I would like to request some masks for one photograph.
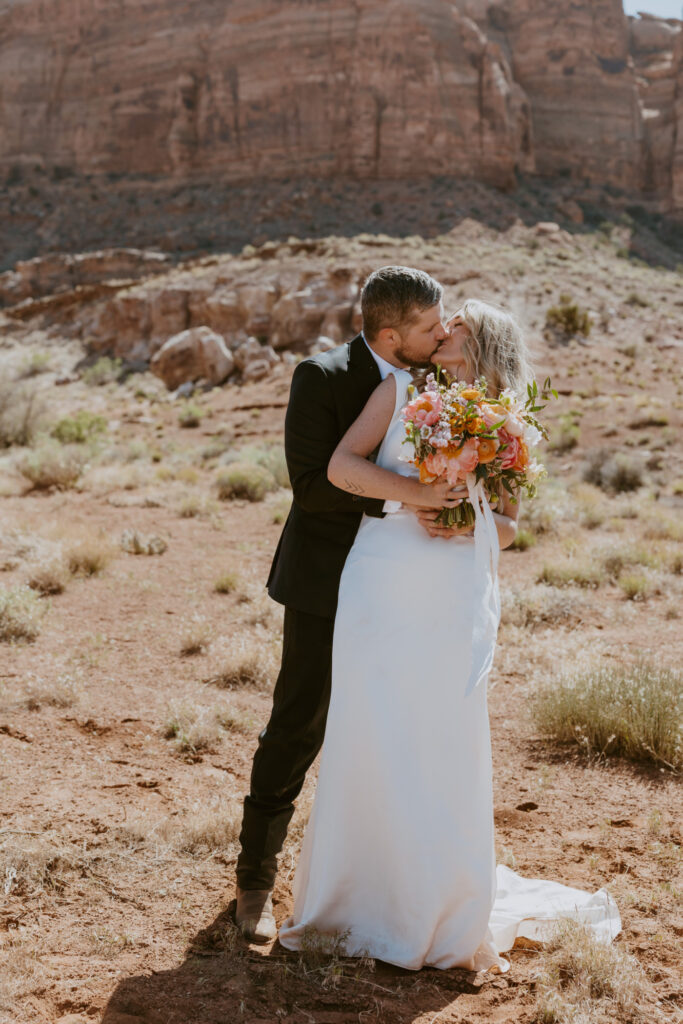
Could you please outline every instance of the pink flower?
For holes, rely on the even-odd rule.
[[[432,475],[437,477],[441,475],[446,471],[447,463],[446,457],[441,453],[436,453],[427,455],[424,463],[427,470]]]
[[[505,429],[501,429],[498,433],[499,440],[506,446],[502,452],[501,469],[508,469],[514,466],[520,454],[520,439],[512,435]]]
[[[402,415],[404,421],[411,421],[419,428],[423,426],[433,426],[438,422],[442,407],[442,399],[438,393],[424,392],[408,404],[404,409]]]
[[[468,473],[472,472],[478,463],[478,440],[475,438],[470,438],[460,448],[446,456],[447,462],[446,474],[449,482],[453,485],[457,483],[459,479],[464,479]]]

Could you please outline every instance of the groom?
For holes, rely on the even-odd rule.
[[[446,333],[443,323],[442,287],[426,273],[410,268],[391,265],[375,272],[366,280],[361,297],[363,332],[350,342],[301,362],[294,371],[285,423],[285,450],[293,494],[293,503],[274,557],[267,585],[271,598],[285,606],[281,670],[275,687],[271,717],[260,738],[253,762],[250,793],[245,800],[237,871],[236,921],[249,940],[265,942],[274,938],[277,931],[271,904],[278,856],[306,773],[322,746],[330,694],[333,627],[341,572],[364,513],[378,518],[395,509],[398,503],[357,497],[335,487],[327,480],[327,465],[339,441],[361,411],[375,388],[395,367],[425,367]],[[428,532],[455,533],[435,525],[436,510],[415,511]]]

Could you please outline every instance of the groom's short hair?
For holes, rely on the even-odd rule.
[[[443,295],[442,286],[428,274],[417,269],[403,266],[386,266],[374,271],[367,279],[361,292],[361,305],[364,335],[368,341],[374,341],[380,330],[389,327],[397,329],[414,321],[420,313],[440,302]]]

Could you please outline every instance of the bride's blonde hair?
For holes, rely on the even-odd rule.
[[[504,388],[509,388],[521,397],[526,396],[526,385],[532,378],[527,346],[522,331],[513,317],[501,308],[477,299],[469,299],[463,305],[457,313],[469,329],[470,334],[463,343],[463,351],[468,367],[474,378],[485,377],[489,394],[496,395]]]
[[[482,377],[486,379],[488,396],[495,397],[503,388],[509,388],[521,398],[526,398],[526,387],[533,375],[529,361],[528,350],[522,331],[513,317],[501,308],[478,299],[468,299],[455,315],[459,316],[469,329],[469,335],[463,343],[463,354],[466,362],[468,375],[475,379]],[[420,371],[414,379],[418,389],[422,386],[429,371]]]

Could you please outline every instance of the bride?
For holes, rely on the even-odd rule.
[[[593,895],[550,881],[525,879],[495,862],[491,754],[486,682],[493,659],[499,616],[497,554],[514,540],[519,507],[505,491],[493,512],[470,474],[465,481],[477,517],[474,528],[462,528],[454,539],[428,535],[413,510],[430,502],[413,466],[402,459],[405,430],[400,416],[414,375],[397,367],[378,387],[339,444],[329,464],[328,479],[339,488],[367,497],[391,498],[403,503],[399,510],[380,519],[364,516],[342,573],[334,631],[331,698],[315,799],[295,876],[293,913],[280,929],[279,940],[287,949],[299,949],[306,929],[343,936],[347,955],[368,955],[398,966],[508,970],[509,962],[500,956],[520,936],[543,939],[550,921],[569,914],[588,923],[601,938],[612,938],[621,928],[614,901],[602,890]],[[485,376],[491,395],[508,386],[523,397],[530,375],[523,336],[510,315],[497,308],[472,299],[450,320],[448,335],[431,358],[451,375],[469,382]],[[375,465],[367,458],[381,444]]]

